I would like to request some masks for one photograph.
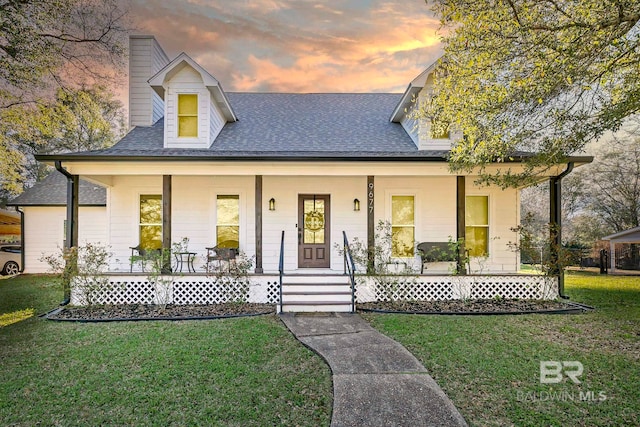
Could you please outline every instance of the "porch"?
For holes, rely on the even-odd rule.
[[[273,304],[278,312],[324,312],[354,312],[358,303],[395,300],[425,301],[461,299],[554,299],[558,297],[558,278],[539,275],[516,274],[492,275],[432,275],[428,274],[379,277],[356,275],[352,286],[350,274],[249,274],[246,281],[219,276],[215,277],[202,273],[163,276],[163,281],[154,282],[149,276],[139,273],[110,273],[105,275],[104,285],[90,290],[93,304],[216,304],[234,302]],[[85,300],[83,286],[73,283],[71,293],[71,304],[82,305]]]

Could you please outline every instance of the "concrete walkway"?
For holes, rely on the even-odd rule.
[[[466,422],[452,403],[418,360],[400,344],[378,332],[356,314],[326,313],[307,314],[282,314],[281,319],[298,340],[317,353],[329,364],[333,375],[334,401],[331,427],[356,426],[467,426]]]

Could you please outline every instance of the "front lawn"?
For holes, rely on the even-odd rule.
[[[603,426],[640,425],[640,277],[604,276],[573,273],[567,275],[566,292],[572,300],[597,307],[596,311],[574,315],[467,316],[436,316],[369,314],[363,316],[381,331],[399,341],[418,357],[459,409],[470,425],[483,426],[515,425],[520,426]],[[540,361],[578,361],[584,366],[583,374],[576,378],[582,383],[576,384],[565,376],[560,384],[540,383]]]
[[[332,402],[331,374],[325,363],[316,355],[298,343],[275,315],[222,320],[169,322],[165,321],[108,323],[56,323],[30,315],[43,312],[56,306],[63,296],[45,277],[22,276],[0,281],[0,319],[7,314],[5,324],[0,323],[0,425],[124,425],[147,426],[219,425],[244,426],[283,425],[315,426],[329,424]]]

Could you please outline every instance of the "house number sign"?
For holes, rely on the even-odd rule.
[[[374,184],[371,180],[368,184],[368,196],[367,194],[368,200],[368,210],[370,214],[372,214],[374,210]]]

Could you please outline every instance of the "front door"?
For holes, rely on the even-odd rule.
[[[330,195],[299,195],[299,199],[298,208],[299,212],[298,219],[298,244],[299,248],[298,263],[298,268],[330,268]]]

